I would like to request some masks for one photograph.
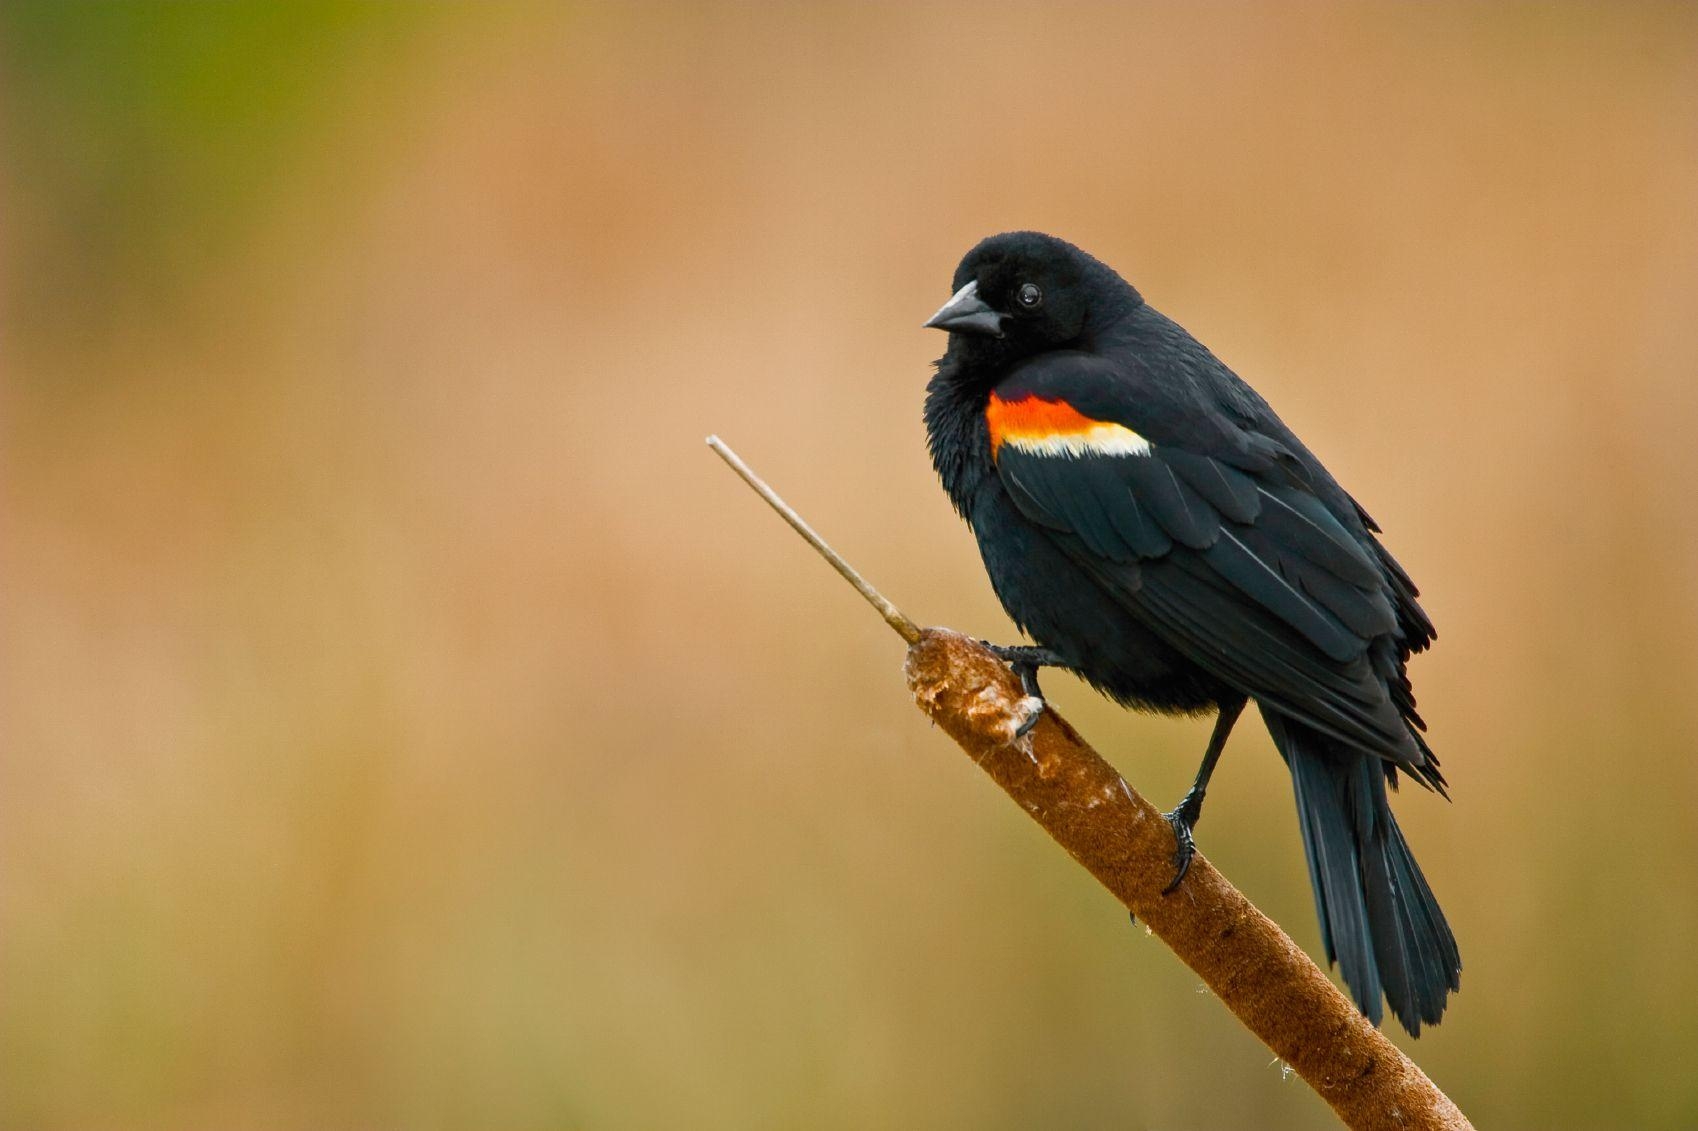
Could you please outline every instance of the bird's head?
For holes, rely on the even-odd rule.
[[[1079,345],[1103,322],[1142,302],[1137,293],[1111,269],[1070,243],[1038,232],[1022,231],[988,237],[966,254],[955,272],[952,298],[923,325],[950,332],[949,358],[976,370],[1003,366],[1045,350]]]

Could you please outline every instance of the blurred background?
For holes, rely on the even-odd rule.
[[[1256,385],[1384,525],[1441,629],[1414,675],[1456,801],[1404,791],[1398,813],[1463,942],[1463,990],[1443,1025],[1407,1048],[1481,1126],[1677,1128],[1698,1124],[1698,484],[1698,10],[1688,5],[1210,6],[89,6],[13,2],[0,9],[4,414],[0,722],[0,1123],[9,1128],[1317,1127],[1328,1112],[911,706],[896,638],[701,445],[720,432],[916,620],[1012,637],[924,455],[920,397],[943,337],[923,329],[964,250],[991,231],[1036,226],[1098,253]],[[1257,726],[1233,741],[1200,833],[1203,850],[1313,954],[1319,945],[1287,779]],[[1171,804],[1190,781],[1208,725],[1133,716],[1052,674],[1054,700],[1149,798]]]

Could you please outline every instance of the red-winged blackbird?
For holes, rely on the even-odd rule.
[[[1038,666],[1067,667],[1125,706],[1174,713],[1219,712],[1195,784],[1169,818],[1177,838],[1173,890],[1184,877],[1209,777],[1246,699],[1253,699],[1290,770],[1323,939],[1362,1011],[1378,1024],[1382,994],[1409,1033],[1439,1021],[1462,966],[1452,933],[1389,809],[1387,790],[1401,771],[1442,795],[1445,783],[1422,732],[1404,665],[1435,637],[1409,577],[1375,536],[1379,528],[1254,390],[1107,266],[1067,242],[1037,232],[991,236],[968,253],[954,275],[953,296],[925,325],[949,331],[949,345],[928,388],[925,413],[932,460],[953,503],[975,532],[992,586],[1012,619],[1037,645],[997,648],[1036,696]]]

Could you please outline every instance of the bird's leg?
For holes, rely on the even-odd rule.
[[[1014,735],[1016,739],[1023,737],[1035,726],[1044,709],[1044,698],[1038,683],[1037,669],[1044,666],[1066,666],[1064,659],[1052,650],[1036,646],[1003,646],[981,641],[990,651],[1009,665],[1016,676],[1020,679],[1024,696],[1037,700],[1038,706],[1021,725]]]
[[[1195,849],[1192,830],[1200,818],[1202,805],[1209,780],[1223,750],[1229,735],[1246,702],[1242,696],[1220,702],[1216,723],[1193,785],[1177,807],[1164,815],[1173,828],[1176,844],[1174,860],[1176,873],[1163,892],[1164,896],[1176,890],[1188,871]]]

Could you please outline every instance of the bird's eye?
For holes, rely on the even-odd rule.
[[[1023,284],[1017,289],[1015,297],[1018,304],[1024,309],[1033,310],[1039,307],[1043,300],[1043,293],[1040,287],[1033,283],[1028,282]]]

